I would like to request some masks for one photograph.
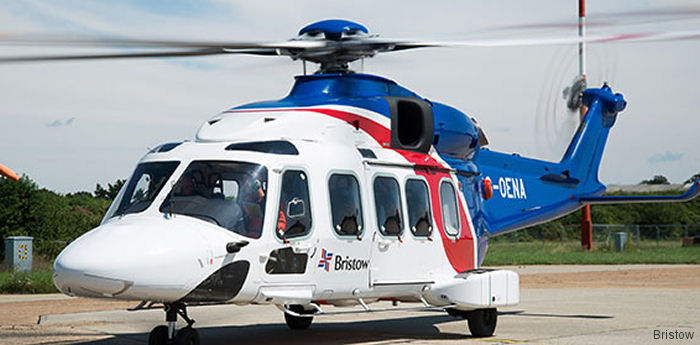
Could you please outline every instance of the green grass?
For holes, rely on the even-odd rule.
[[[53,283],[52,271],[48,270],[38,270],[40,271],[24,272],[0,272],[0,294],[25,294],[48,293],[54,293],[58,292]]]
[[[501,241],[490,244],[484,263],[485,266],[506,265],[549,264],[700,264],[700,246],[688,247],[681,247],[679,242],[662,242],[658,245],[652,241],[629,246],[622,252],[617,252],[612,249],[603,247],[599,248],[594,247],[594,251],[584,251],[578,242],[565,242],[562,246],[561,242],[524,242],[516,243]]]

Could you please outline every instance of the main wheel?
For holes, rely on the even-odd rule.
[[[168,326],[161,325],[156,327],[150,332],[148,342],[149,345],[166,345],[168,342]]]
[[[200,339],[197,331],[190,327],[186,327],[179,330],[176,335],[175,340],[175,345],[200,345]]]
[[[303,317],[299,317],[291,315],[287,313],[284,313],[285,321],[289,328],[296,330],[303,330],[309,328],[313,320],[313,316]],[[299,305],[293,305],[289,307],[289,310],[299,314],[304,314],[305,312],[303,306]]]
[[[473,337],[485,337],[492,336],[495,330],[497,322],[497,310],[494,308],[487,309],[480,309],[472,311],[467,317],[469,329]]]

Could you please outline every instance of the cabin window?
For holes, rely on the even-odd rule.
[[[374,191],[377,221],[377,225],[381,234],[388,236],[397,236],[401,234],[402,228],[402,222],[401,207],[399,185],[395,179],[390,177],[377,177],[374,181]]]
[[[458,206],[455,191],[451,182],[443,181],[440,187],[441,209],[442,213],[443,223],[446,233],[453,236],[457,236],[460,230]]]
[[[329,190],[333,227],[337,234],[343,236],[358,236],[362,233],[363,225],[359,184],[357,180],[353,175],[341,174],[333,174],[329,180]]]
[[[277,236],[281,239],[285,239],[304,236],[310,232],[312,222],[310,202],[308,186],[308,176],[304,171],[296,170],[286,170],[282,176],[282,182],[280,202],[276,230]]]
[[[410,229],[415,236],[419,236],[428,237],[432,232],[432,223],[431,218],[429,192],[426,184],[423,180],[415,179],[409,179],[406,183],[405,190],[407,206],[408,206],[408,218]]]

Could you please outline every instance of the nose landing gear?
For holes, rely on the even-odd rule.
[[[166,315],[167,326],[161,325],[154,328],[150,333],[148,341],[149,345],[199,345],[200,341],[198,333],[192,326],[196,321],[188,317],[185,304],[181,302],[175,302],[173,303],[165,303],[164,308]],[[178,314],[187,324],[187,326],[176,331],[176,323]]]

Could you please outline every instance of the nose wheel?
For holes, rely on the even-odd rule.
[[[148,341],[149,345],[199,345],[200,341],[198,333],[192,326],[196,321],[188,317],[185,304],[180,302],[174,303],[165,303],[164,308],[166,315],[167,326],[163,325],[157,326],[150,332]],[[187,323],[186,327],[176,330],[176,323],[178,314]]]

